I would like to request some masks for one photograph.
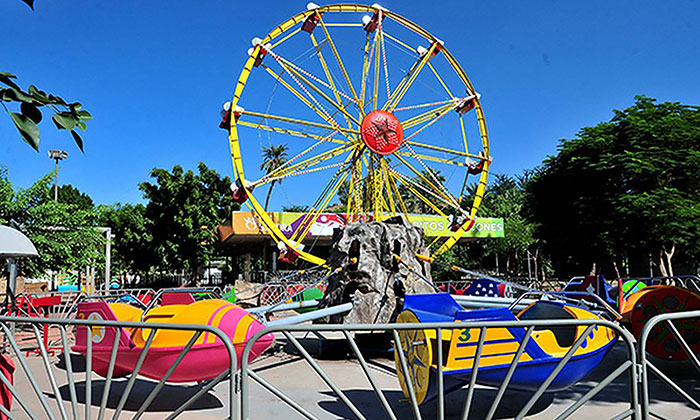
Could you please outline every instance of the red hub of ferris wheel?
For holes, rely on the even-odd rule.
[[[381,110],[375,110],[366,115],[362,121],[361,130],[361,137],[366,146],[372,151],[381,155],[388,155],[394,153],[401,146],[403,139],[403,129],[398,119],[391,113]]]

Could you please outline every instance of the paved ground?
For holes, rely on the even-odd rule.
[[[261,357],[253,366],[260,376],[286,393],[291,399],[320,418],[354,418],[346,407],[299,355],[278,352]],[[324,347],[324,358],[318,363],[345,392],[348,398],[370,419],[387,418],[363,373],[357,361],[329,357],[343,352],[333,345]],[[625,351],[619,344],[608,356],[602,365],[580,384],[568,390],[552,394],[545,394],[532,410],[528,418],[539,419],[554,418],[625,361]],[[611,418],[628,408],[628,377],[624,374],[608,386],[572,417],[580,419],[602,419]],[[386,398],[400,419],[412,417],[410,405],[404,400],[394,373],[393,360],[375,358],[370,360],[371,372],[383,389]],[[277,398],[257,384],[253,384],[250,389],[249,405],[252,419],[290,419],[300,417]],[[664,385],[654,380],[651,390],[653,401],[652,408],[670,419],[699,419],[700,414]],[[220,383],[185,412],[182,418],[212,419],[225,417],[228,409],[229,383]],[[167,385],[155,399],[142,418],[149,419],[164,418],[200,389],[199,384],[187,385]],[[137,379],[122,417],[131,418],[156,384],[152,381]],[[38,418],[46,418],[36,395],[18,363],[15,377],[16,386]],[[529,393],[507,392],[494,418],[512,418],[529,398]],[[53,410],[58,414],[58,407],[45,370],[39,357],[29,357],[30,367],[39,384],[41,392],[47,396]],[[484,418],[498,390],[480,387],[476,390],[470,418],[477,419]],[[74,354],[78,407],[82,418],[85,410],[85,376],[80,357]],[[460,418],[466,391],[461,389],[446,396],[446,418]],[[122,379],[114,381],[107,400],[107,418],[111,418],[115,408],[125,390],[126,381]],[[53,358],[52,371],[56,375],[60,392],[65,400],[70,400],[64,364]],[[105,381],[101,377],[93,376],[93,405],[91,409],[92,418],[97,418]],[[694,379],[681,379],[682,386],[698,399],[700,390],[696,374]],[[422,408],[423,418],[435,418],[436,404],[431,402]],[[28,418],[15,402],[12,413],[18,418]],[[312,351],[317,349],[317,341],[308,339],[302,342]],[[65,406],[70,412],[70,403]]]

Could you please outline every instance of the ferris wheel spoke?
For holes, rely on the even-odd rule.
[[[431,46],[428,50],[419,60],[414,70],[410,72],[410,76],[404,84],[402,79],[402,82],[397,88],[382,109],[392,112],[396,106],[397,107],[403,97],[410,88],[425,65],[431,57],[437,45],[437,42],[433,42]]]
[[[411,140],[409,141],[405,141],[405,144],[413,146],[427,149],[440,152],[453,154],[458,156],[467,157],[478,159],[482,159],[484,156],[465,152],[460,150],[456,150],[430,144],[418,142]]]
[[[307,133],[269,125],[260,123],[253,123],[245,121],[239,121],[235,124],[255,129],[273,132],[280,134],[283,134],[295,137],[317,139],[333,143],[346,144],[350,144],[349,141],[334,138],[330,137]]]
[[[312,32],[309,35],[313,45],[316,50],[319,61],[323,69],[329,84],[335,96],[336,103],[344,108],[343,103],[337,90],[331,74],[327,64],[323,56],[321,49],[318,44]],[[345,119],[349,129],[353,128],[351,122],[347,115],[344,114]]]
[[[282,166],[276,170],[262,178],[271,177],[283,178],[294,174],[300,171],[309,169],[315,165],[318,165],[344,153],[348,152],[357,147],[356,145],[347,145],[334,148],[303,160],[292,165],[286,166]],[[311,148],[309,148],[293,158],[296,159],[305,152],[310,152]]]
[[[326,165],[309,169],[300,170],[292,172],[285,173],[281,175],[277,176],[269,177],[265,177],[264,180],[256,184],[256,186],[264,185],[268,183],[276,182],[292,177],[301,175],[305,175],[330,169],[339,167],[343,165],[341,161],[340,163]]]
[[[328,118],[333,119],[330,115],[312,94],[304,88],[300,81],[305,85],[311,88],[314,92],[320,96],[332,106],[342,113],[348,118],[354,122],[359,126],[360,122],[346,110],[344,106],[338,104],[318,87],[306,78],[303,74],[293,67],[282,61],[279,61],[283,68],[300,86],[307,94],[312,101],[321,109]]]
[[[312,103],[302,95],[292,86],[279,75],[263,63],[261,65],[269,75],[279,82],[290,92],[303,103],[311,109],[325,121],[331,125],[331,129],[336,129],[342,133],[349,141],[354,141],[353,137],[349,136],[344,130],[348,130],[342,128],[334,118],[326,112]]]
[[[271,45],[271,48],[275,48],[287,40],[301,31],[301,27],[293,31],[288,34],[278,41]]]
[[[375,34],[375,48],[376,52],[374,60],[374,67],[373,86],[372,105],[371,109],[377,109],[378,95],[379,80],[380,66],[381,46],[382,48],[381,42],[378,30]]]
[[[307,212],[298,228],[293,233],[290,239],[293,241],[299,242],[304,239],[309,230],[313,224],[313,221],[317,219],[319,215],[323,213],[337,193],[340,187],[347,178],[349,174],[349,168],[347,164],[353,156],[350,153],[343,163],[344,165],[339,168],[330,180],[310,210]]]
[[[454,98],[445,100],[442,101],[430,102],[396,108],[394,109],[394,113],[404,111],[416,109],[429,107],[433,107],[437,106],[438,107],[428,112],[434,112],[435,109],[439,109],[443,106],[447,105],[453,102],[458,100],[458,98]],[[412,119],[417,117],[411,117]]]
[[[240,110],[241,115],[247,115],[253,117],[260,118],[264,120],[275,120],[277,121],[295,124],[332,131],[336,131],[354,134],[359,134],[359,131],[351,129],[304,120],[292,117],[270,114],[247,110]]]
[[[404,130],[423,124],[427,122],[428,127],[438,119],[442,117],[450,111],[456,108],[460,104],[455,101],[451,101],[451,102],[423,112],[420,114],[406,120],[401,123]]]
[[[356,103],[358,102],[358,100],[349,96],[339,89],[334,85],[325,82],[319,77],[313,74],[309,71],[296,64],[291,60],[287,59],[273,51],[267,51],[284,69],[290,68],[294,69],[296,73],[302,75],[311,80],[332,91],[336,94]],[[322,45],[320,49],[317,44],[315,45],[317,55],[321,54]],[[309,35],[313,37],[313,33]]]
[[[469,149],[466,132],[464,122],[463,116],[460,112],[459,116],[461,132],[463,139],[464,149],[466,154],[469,155]]]
[[[358,106],[362,105],[359,99],[340,56],[334,42],[322,17],[320,13],[319,14],[317,10],[316,14],[325,34],[330,46],[347,84],[352,94],[354,99]]]
[[[346,214],[349,220],[351,215],[356,215],[364,214],[362,198],[362,161],[361,157],[367,147],[363,145],[363,147],[359,148],[354,151],[355,156],[353,156],[352,170],[350,182],[348,186],[348,198],[346,206]]]
[[[383,175],[384,186],[385,186],[384,190],[388,200],[389,207],[390,213],[391,211],[392,216],[397,214],[396,207],[392,193],[390,185],[390,178],[389,174],[388,167],[386,160],[382,159],[381,162],[381,168]]]
[[[412,195],[425,204],[438,214],[446,218],[449,217],[444,212],[429,199],[425,196],[427,195],[431,195],[442,202],[442,199],[429,190],[428,190],[423,186],[395,170],[390,168],[390,172],[394,178],[400,182]],[[421,189],[426,195],[420,192]]]
[[[389,32],[384,31],[384,36],[385,36],[392,41],[403,47],[411,53],[415,54],[416,50],[407,44],[396,37],[392,36]]]
[[[451,206],[457,208],[461,208],[454,197],[446,191],[446,188],[436,178],[432,170],[427,168],[423,163],[422,165],[427,175],[413,167],[408,161],[401,156],[395,154],[394,156],[413,173],[422,182],[424,187],[429,188],[431,192]],[[433,178],[433,180],[428,179],[428,177]]]
[[[382,50],[382,57],[384,68],[386,86],[387,98],[389,98],[391,94],[388,67],[387,63],[386,50],[383,27],[382,11],[380,10],[379,20],[378,31],[380,37]]]
[[[438,73],[429,61],[427,64],[439,82],[453,101],[454,100],[456,99],[452,93]]]
[[[469,167],[469,165],[465,163],[460,161],[454,160],[456,158],[448,159],[422,154],[396,151],[395,153],[402,156],[413,157],[428,161],[440,163],[450,165],[465,167]]]
[[[360,113],[361,117],[364,117],[364,108],[369,101],[365,102],[365,96],[367,84],[367,79],[369,74],[369,70],[376,46],[376,36],[372,39],[372,43],[370,48],[370,37],[369,33],[366,33],[366,37],[364,50],[363,61],[361,84],[360,109]]]
[[[391,171],[387,166],[388,182],[388,186],[391,193],[395,194],[396,198],[400,208],[403,214],[408,214],[409,212],[404,200],[396,183],[396,180]]]

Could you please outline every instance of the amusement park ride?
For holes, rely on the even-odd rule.
[[[226,103],[220,126],[228,131],[234,173],[233,200],[249,206],[262,227],[278,245],[286,262],[299,258],[317,266],[306,272],[328,272],[301,287],[289,287],[283,282],[272,285],[283,298],[272,301],[271,287],[257,295],[265,309],[243,310],[234,296],[209,296],[200,290],[169,290],[124,301],[86,301],[77,305],[78,319],[202,324],[219,328],[230,337],[239,358],[248,340],[268,324],[266,313],[279,308],[301,308],[306,300],[322,298],[328,276],[357,264],[357,258],[350,258],[346,266],[332,267],[304,243],[315,220],[328,210],[342,211],[348,223],[380,222],[417,211],[437,214],[451,221],[449,232],[426,244],[430,256],[416,256],[426,262],[450,249],[473,225],[484,193],[492,159],[480,95],[444,42],[404,16],[376,5],[341,4],[321,6],[309,2],[306,10],[277,25],[266,37],[254,39],[231,101]],[[469,382],[476,346],[482,349],[478,383],[500,385],[514,359],[518,367],[510,378],[513,389],[536,390],[575,344],[577,348],[548,390],[560,390],[578,382],[600,363],[618,339],[612,329],[570,326],[536,330],[519,350],[525,328],[490,328],[483,338],[476,328],[443,330],[440,338],[433,329],[403,330],[395,344],[396,363],[403,356],[411,367],[408,379],[398,367],[400,385],[407,396],[411,387],[420,405],[435,397],[436,348],[444,349],[445,391],[454,390]],[[516,285],[490,278],[474,281],[461,297],[438,293],[403,296],[398,323],[515,321],[539,319],[600,319],[600,307],[594,308],[579,294],[596,293],[608,305],[616,306],[623,320],[635,334],[651,316],[661,312],[700,308],[700,296],[686,288],[662,285],[620,285],[614,300],[606,281],[589,277],[572,281],[560,295],[533,302],[515,315],[508,306],[520,291]],[[203,334],[192,344],[193,333],[135,328],[117,337],[111,328],[93,328],[88,340],[87,327],[78,327],[74,351],[93,357],[95,372],[106,376],[115,347],[118,351],[111,375],[117,377],[131,372],[146,345],[151,349],[140,373],[155,380],[163,377],[185,346],[191,350],[171,375],[169,382],[201,382],[219,376],[230,364],[219,339]],[[266,211],[259,198],[270,194],[275,184],[313,203],[301,223],[283,232]],[[651,350],[654,355],[671,361],[682,358],[665,337],[669,334],[660,327]],[[465,310],[460,300],[476,294],[508,302],[499,308]],[[346,311],[348,303],[339,308],[327,308],[297,316],[289,322],[299,322]],[[261,148],[286,151],[273,168],[260,159]],[[690,325],[684,331],[695,352],[700,351],[699,325]],[[270,333],[257,341],[250,357],[256,358],[274,342]]]
[[[445,252],[472,227],[485,189],[491,158],[483,110],[477,92],[461,66],[442,41],[415,23],[378,5],[345,4],[321,6],[309,2],[306,10],[284,21],[265,37],[254,39],[231,101],[225,104],[221,126],[228,131],[236,182],[233,188],[233,199],[250,207],[263,227],[279,245],[283,259],[292,260],[298,257],[320,266],[326,261],[302,245],[313,222],[331,207],[341,207],[348,222],[378,221],[424,209],[451,221],[450,234],[438,237],[428,245],[433,256]],[[313,202],[304,219],[291,233],[283,233],[269,216],[256,195],[264,187],[272,188],[277,184],[299,191],[299,195]],[[284,146],[292,156],[265,173],[261,173],[260,149]],[[469,177],[476,177],[473,186]]]

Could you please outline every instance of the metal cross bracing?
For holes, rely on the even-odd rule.
[[[299,245],[309,234],[311,223],[326,211],[342,212],[347,222],[382,220],[392,216],[420,212],[432,213],[455,221],[450,231],[429,244],[434,255],[446,251],[471,227],[484,193],[491,160],[484,116],[479,97],[463,69],[442,41],[418,25],[392,11],[376,6],[345,4],[318,6],[310,4],[309,8],[283,22],[262,39],[255,39],[230,103],[229,139],[237,186],[245,190],[243,196],[271,236],[307,261],[322,265],[325,261]],[[311,205],[303,221],[290,233],[284,234],[256,198],[257,189],[277,187],[297,190]],[[264,143],[274,146],[285,145],[291,158],[263,173],[258,158]],[[275,85],[264,112],[265,86]],[[257,143],[249,141],[251,130],[268,139]]]

